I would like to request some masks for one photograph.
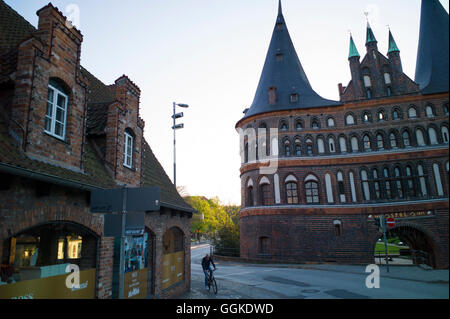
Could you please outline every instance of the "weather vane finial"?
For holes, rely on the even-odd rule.
[[[369,25],[369,18],[368,20],[369,12],[367,11],[365,11],[364,14],[366,16],[366,20]]]

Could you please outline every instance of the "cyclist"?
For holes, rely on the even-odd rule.
[[[208,285],[209,279],[209,274],[212,270],[211,267],[211,263],[213,267],[214,265],[214,269],[215,271],[216,267],[212,259],[207,253],[204,258],[202,260],[202,266],[205,276],[205,288],[208,289],[209,283]]]

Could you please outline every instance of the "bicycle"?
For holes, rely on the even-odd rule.
[[[212,269],[214,270],[209,270],[208,287],[208,291],[211,291],[211,286],[213,289],[214,294],[217,294],[218,288],[217,289],[217,284],[215,279],[213,273],[216,269]]]

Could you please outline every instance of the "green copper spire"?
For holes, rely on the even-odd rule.
[[[400,52],[400,51],[397,46],[395,41],[390,30],[389,31],[389,46],[388,53],[395,52]]]
[[[360,56],[355,45],[354,41],[352,37],[352,35],[350,35],[350,43],[349,54],[348,58],[350,59],[352,57],[360,57]]]
[[[367,22],[367,26],[366,39],[366,45],[372,42],[377,42],[377,41],[371,28],[369,22]]]

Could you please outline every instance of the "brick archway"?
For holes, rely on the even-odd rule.
[[[394,236],[398,237],[408,245],[412,253],[413,260],[414,264],[420,264],[424,263],[434,268],[442,268],[440,261],[443,255],[438,245],[439,241],[437,237],[431,232],[420,224],[408,222],[398,222],[395,227],[388,229],[387,236]],[[379,233],[373,238],[371,246],[375,252],[375,248],[376,244],[379,238],[383,236],[382,233]]]

